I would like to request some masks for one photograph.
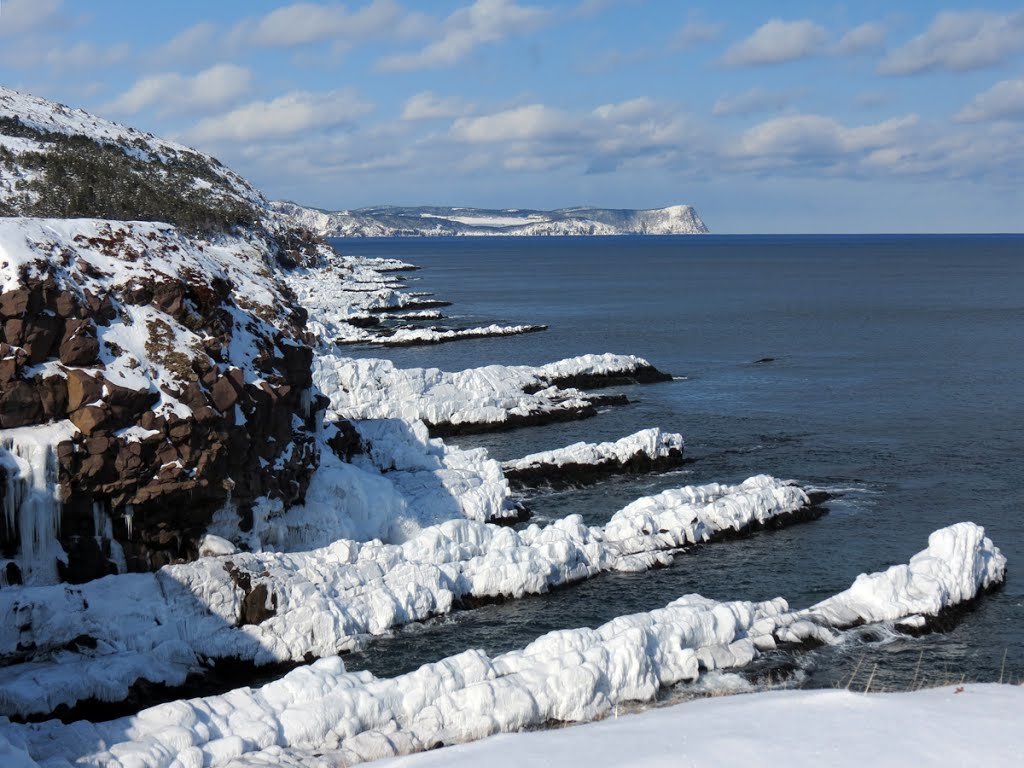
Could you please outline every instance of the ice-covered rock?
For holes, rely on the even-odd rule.
[[[400,544],[339,540],[318,549],[300,552],[249,552],[167,567],[155,574],[108,578],[76,587],[62,586],[0,591],[0,662],[7,665],[0,683],[0,713],[48,711],[92,695],[119,698],[136,679],[164,677],[178,685],[188,672],[200,669],[197,659],[238,658],[261,664],[327,656],[357,647],[363,636],[380,634],[395,626],[444,614],[466,599],[519,598],[614,570],[639,570],[670,561],[672,551],[687,542],[698,542],[769,519],[794,514],[808,505],[802,490],[762,475],[737,486],[699,486],[622,509],[605,528],[585,526],[577,514],[542,528],[534,524],[520,531],[463,518],[420,529]],[[332,534],[339,526],[328,517],[338,507],[314,486],[309,509],[297,515],[314,541],[320,525]],[[417,450],[406,456],[395,450],[396,461],[408,471],[424,458]],[[501,499],[490,489],[480,489],[481,510]],[[386,434],[394,425],[378,423],[366,432],[367,438]],[[73,683],[59,684],[62,668],[77,670]],[[643,532],[653,515],[662,527],[649,536]],[[365,472],[360,467],[337,462],[339,472]],[[142,669],[147,654],[154,662]]]
[[[582,417],[594,414],[593,398],[571,387],[631,383],[665,379],[647,360],[633,356],[605,354],[576,357],[537,367],[492,365],[455,372],[445,372],[435,368],[399,368],[389,361],[377,359],[353,359],[324,354],[315,361],[314,381],[331,402],[332,408],[347,419],[400,418],[408,421],[423,420],[433,431],[444,433],[506,428],[528,424]]]
[[[682,435],[664,432],[657,428],[643,430],[615,441],[598,443],[579,442],[566,447],[532,454],[503,464],[502,469],[509,480],[529,485],[544,483],[553,484],[583,482],[596,479],[604,475],[618,473],[638,473],[672,468],[682,464],[684,444]]]
[[[600,718],[624,703],[652,701],[661,689],[712,671],[745,667],[803,612],[791,612],[785,600],[720,602],[689,594],[657,610],[617,618],[599,627],[553,631],[523,648],[491,658],[480,651],[467,651],[391,679],[378,679],[367,672],[346,672],[341,658],[331,657],[294,671],[258,690],[243,688],[221,695],[162,704],[127,718],[96,724],[83,721],[70,728],[54,721],[22,726],[0,722],[0,744],[21,759],[20,749],[51,768],[75,765],[159,767],[189,765],[220,766],[303,765],[315,755],[335,765],[347,765],[459,743],[554,722],[581,722]],[[947,590],[936,606],[940,610],[974,597],[985,584],[1001,577],[1002,556],[976,525],[965,523],[934,533],[928,549],[912,561],[934,560],[928,571],[947,571],[960,589]],[[920,607],[910,580],[895,580],[889,617]],[[979,559],[995,566],[984,573],[973,567]],[[831,600],[845,601],[842,593]]]

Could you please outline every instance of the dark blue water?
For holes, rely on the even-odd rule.
[[[613,480],[588,489],[539,495],[528,502],[542,520],[578,512],[595,525],[640,495],[690,483],[737,481],[761,471],[845,492],[821,521],[698,550],[667,569],[635,576],[609,575],[549,595],[464,613],[375,642],[352,663],[387,675],[471,646],[497,652],[520,646],[549,629],[598,624],[617,615],[658,607],[689,591],[721,599],[763,599],[781,595],[799,608],[847,587],[858,574],[903,562],[926,545],[929,531],[964,519],[981,523],[1010,560],[1007,587],[983,600],[949,632],[916,639],[870,634],[838,647],[792,657],[806,685],[830,685],[860,666],[879,665],[875,683],[900,687],[919,663],[935,679],[1024,677],[1024,582],[1015,576],[1024,558],[1024,236],[871,236],[713,237],[695,238],[449,239],[345,240],[336,244],[346,254],[400,257],[422,266],[409,286],[454,301],[448,322],[456,326],[495,322],[546,323],[547,333],[362,354],[388,357],[401,366],[434,366],[449,370],[492,363],[538,364],[587,352],[635,353],[685,380],[624,390],[634,403],[586,421],[455,440],[465,446],[485,445],[500,460],[569,443],[613,439],[650,425],[684,433],[693,464],[670,476]]]

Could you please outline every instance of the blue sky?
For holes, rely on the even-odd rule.
[[[172,3],[54,0],[0,0],[0,83],[85,109],[207,150],[255,182],[269,196],[335,209],[386,203],[548,208],[561,206],[654,207],[691,202],[715,232],[1022,231],[1024,160],[1024,7],[1021,3],[829,2],[672,2],[668,0],[501,0],[302,2],[179,0]]]

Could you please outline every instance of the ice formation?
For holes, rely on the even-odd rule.
[[[3,500],[6,537],[16,538],[19,543],[16,558],[24,584],[52,584],[58,582],[57,561],[67,559],[58,539],[62,509],[57,482],[57,468],[56,447],[59,442],[69,439],[74,429],[67,421],[51,425],[2,430],[0,434],[0,466],[7,477]],[[0,559],[0,581],[5,579],[6,570],[4,561]]]
[[[605,354],[576,357],[537,367],[492,365],[455,372],[445,372],[435,368],[399,368],[389,361],[378,359],[353,359],[324,354],[314,362],[314,381],[323,393],[331,399],[332,407],[342,416],[359,419],[400,418],[409,421],[421,420],[433,427],[513,426],[531,419],[571,417],[575,414],[592,413],[592,404],[585,394],[575,389],[559,387],[559,382],[580,378],[598,380],[602,378],[627,377],[653,368],[647,361],[634,356]]]
[[[662,688],[698,678],[703,672],[743,667],[781,640],[817,638],[818,633],[804,630],[806,612],[791,612],[785,600],[719,602],[689,594],[658,610],[617,618],[599,627],[553,631],[521,649],[490,658],[481,651],[469,650],[392,679],[377,679],[367,672],[346,672],[341,658],[331,657],[294,671],[259,689],[241,688],[222,695],[158,705],[131,717],[100,724],[81,722],[70,728],[56,722],[19,726],[0,722],[0,735],[13,755],[20,748],[48,768],[76,765],[117,766],[202,766],[305,765],[316,755],[341,766],[425,750],[439,744],[454,744],[557,721],[580,722],[602,717],[623,703],[652,701]],[[927,574],[940,588],[939,611],[976,596],[980,590],[1002,579],[1005,560],[977,525],[962,523],[932,534],[928,549],[911,560],[921,579]],[[825,601],[844,608],[838,623],[826,626],[832,633],[874,616],[850,590]],[[887,579],[896,586],[889,616],[920,607],[911,580]]]
[[[616,514],[605,528],[585,526],[577,514],[542,528],[533,524],[521,532],[464,518],[424,528],[400,545],[342,540],[309,552],[242,553],[162,568],[158,573],[108,577],[82,585],[0,591],[0,662],[8,664],[0,684],[0,712],[42,712],[92,696],[113,700],[125,697],[128,687],[139,678],[181,684],[188,672],[200,669],[199,659],[240,658],[260,664],[327,656],[357,647],[363,636],[380,634],[392,627],[449,612],[462,598],[519,598],[616,569],[634,571],[671,561],[671,550],[774,517],[791,515],[809,504],[801,489],[767,476],[756,476],[737,486],[700,486],[639,501]],[[253,594],[262,595],[264,610],[255,622],[249,614]],[[96,646],[69,651],[81,637],[95,638]]]
[[[674,433],[666,433],[656,427],[640,431],[614,442],[591,443],[581,442],[562,448],[531,454],[516,460],[506,462],[501,466],[507,477],[525,482],[540,481],[548,479],[571,480],[575,476],[587,475],[592,476],[604,472],[624,471],[635,465],[639,469],[668,466],[682,461],[684,442],[682,435]]]

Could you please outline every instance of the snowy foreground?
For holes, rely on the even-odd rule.
[[[953,686],[907,693],[865,695],[842,690],[782,691],[700,700],[572,728],[501,736],[379,764],[380,768],[431,768],[438,765],[447,768],[519,768],[532,765],[643,766],[647,768],[695,766],[748,768],[765,765],[783,765],[793,768],[905,768],[909,766],[1018,766],[1024,753],[1024,686],[966,685],[960,693]]]
[[[579,516],[571,516],[542,528],[534,524],[522,531],[464,519],[427,527],[401,544],[340,540],[311,551],[237,553],[164,568],[155,573],[113,576],[78,586],[64,585],[0,591],[0,661],[6,665],[0,684],[0,714],[45,713],[92,697],[119,702],[137,680],[182,685],[189,673],[203,669],[202,659],[236,658],[266,664],[327,656],[357,648],[365,635],[380,635],[392,627],[451,612],[461,599],[521,598],[613,570],[636,572],[672,562],[673,550],[733,531],[743,531],[795,515],[809,507],[808,495],[800,488],[762,474],[735,486],[715,484],[682,488],[638,500],[616,513],[605,527],[586,527]]]
[[[522,649],[493,657],[472,649],[395,678],[378,679],[368,672],[346,672],[341,657],[327,658],[294,671],[260,689],[241,688],[227,694],[160,705],[130,717],[103,723],[13,725],[0,718],[0,755],[7,750],[9,765],[31,765],[162,766],[347,765],[469,741],[555,722],[583,722],[612,715],[621,704],[652,701],[663,687],[698,679],[703,673],[741,668],[780,642],[836,641],[842,629],[885,616],[933,615],[1003,581],[1006,559],[974,523],[961,523],[933,532],[927,548],[905,564],[858,578],[850,589],[805,610],[791,611],[785,600],[718,602],[691,594],[661,609],[615,619],[600,627],[550,632]],[[839,702],[871,701],[843,693],[799,693],[796,701],[836,695]],[[790,716],[783,732],[791,744],[801,719]],[[736,718],[724,710],[719,717],[735,738]],[[647,728],[645,719],[669,716],[656,712],[636,719],[637,727]],[[690,729],[698,749],[703,749],[701,728]],[[713,705],[744,707],[753,697]],[[640,739],[633,748],[647,749],[652,742]],[[739,718],[746,730],[757,717]],[[867,730],[850,727],[863,740]]]

